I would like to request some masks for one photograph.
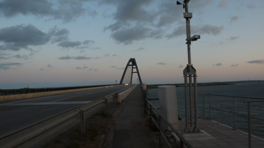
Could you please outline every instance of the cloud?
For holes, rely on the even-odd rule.
[[[86,40],[82,42],[84,43],[82,44],[86,45],[90,45],[96,43],[92,40]]]
[[[239,36],[231,36],[228,40],[234,41],[235,40],[239,38]]]
[[[127,1],[121,0],[104,0],[101,2],[108,4],[115,5],[117,10],[114,14],[114,19],[118,21],[133,21],[137,20],[144,21],[153,21],[154,17],[153,13],[147,11],[145,8],[150,5],[153,0],[143,0],[145,1],[139,0],[125,0]]]
[[[145,49],[141,47],[142,48],[140,48],[134,51],[140,51]]]
[[[216,36],[216,35],[221,34],[219,33],[223,30],[223,26],[220,27],[211,25],[204,25],[201,29],[197,30],[197,33],[204,34],[212,34]]]
[[[71,57],[67,55],[68,56],[61,57],[58,59],[63,60],[69,60],[73,58]]]
[[[84,67],[76,67],[76,69],[87,69],[89,67],[86,66],[82,66]]]
[[[117,66],[111,66],[111,68],[117,68]]]
[[[54,67],[50,64],[48,64],[47,66],[48,68],[52,68]]]
[[[57,45],[65,48],[80,46],[81,44],[81,42],[77,41],[76,42],[72,41],[64,41],[60,43]]]
[[[223,30],[223,26],[220,27],[207,24],[199,28],[195,27],[192,26],[191,29],[192,33],[194,34],[198,33],[196,34],[207,34],[212,35],[210,34],[217,36],[215,35],[221,34],[219,33]],[[170,34],[167,35],[167,39],[168,37],[169,39],[175,37],[182,36],[180,35],[185,35],[186,33],[186,25],[181,25]]]
[[[24,1],[18,0],[3,0],[0,4],[0,14],[1,14],[6,17],[13,17],[19,14],[26,15],[45,16],[50,18],[63,20],[64,22],[68,22],[74,20],[78,17],[87,14],[93,17],[97,15],[97,12],[88,7],[89,8],[84,8],[83,2],[90,1],[92,0],[75,0],[69,1],[59,0],[53,4],[52,1],[44,0],[28,0]]]
[[[156,64],[160,65],[166,65],[166,63],[160,62]]]
[[[15,66],[15,67],[24,65],[21,63],[13,62],[15,63],[7,62],[5,63],[0,63],[0,70],[3,69],[1,70],[6,70],[10,69]],[[15,69],[15,68],[14,67],[14,69]]]
[[[67,29],[59,29],[55,26],[56,27],[51,28],[49,32],[50,36],[52,36],[52,43],[66,41],[70,38],[68,38],[69,32]]]
[[[118,68],[116,69],[123,70],[125,69],[125,67],[120,67],[122,68]]]
[[[105,58],[106,57],[110,56],[110,54],[105,54]]]
[[[223,8],[226,6],[226,0],[221,0],[221,1],[218,5],[218,7]]]
[[[89,68],[89,71],[92,71],[97,72],[99,70],[95,68]]]
[[[232,17],[231,18],[231,22],[230,23],[234,22],[232,21],[237,21],[239,17],[238,16],[234,16]]]
[[[43,71],[43,68],[42,68],[38,71]]]
[[[264,64],[264,59],[259,59],[261,60],[254,60],[245,62],[247,63],[254,64],[254,63],[259,64]]]
[[[100,57],[95,57],[92,59],[100,59]]]
[[[255,5],[248,4],[247,7],[249,9],[254,9],[255,7]]]
[[[180,64],[179,68],[183,68],[185,66],[181,65]]]
[[[216,63],[218,64],[213,64],[213,66],[222,66],[222,63]]]
[[[81,56],[75,56],[77,57],[73,56],[67,56],[69,55],[61,57],[60,57],[57,59],[64,60],[69,60],[73,59],[76,60],[86,60],[93,59],[91,57]]]
[[[239,65],[237,64],[233,64],[229,66],[233,67],[237,67]]]
[[[21,56],[22,55],[18,54],[14,56],[12,56],[18,59],[21,59],[28,60],[29,57],[25,55]]]
[[[17,51],[21,49],[21,48],[28,49],[29,49],[28,46],[34,46],[43,45],[47,43],[49,41],[50,37],[48,34],[41,31],[35,27],[31,25],[23,26],[25,25],[18,25],[16,26],[8,27],[0,29],[0,41],[4,42],[2,43],[4,44],[0,45],[0,50],[12,50]]]
[[[127,44],[132,44],[133,41],[141,40],[147,38],[160,38],[163,34],[163,32],[159,30],[155,30],[141,26],[142,25],[136,25],[135,27],[127,28],[116,31],[113,33],[112,33],[111,37],[117,41],[118,43],[122,43],[126,45]]]
[[[116,54],[111,55],[114,57],[118,55]]]

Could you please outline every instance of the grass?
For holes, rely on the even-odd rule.
[[[43,144],[43,148],[85,148],[83,147],[96,148],[100,146],[100,145],[103,141],[104,134],[105,136],[110,129],[110,128],[114,126],[114,121],[113,117],[109,114],[103,113],[97,113],[93,115],[93,116],[86,120],[85,129],[85,134],[81,136],[81,129],[80,124],[78,124],[67,131],[57,136],[56,138],[49,142],[44,145]]]

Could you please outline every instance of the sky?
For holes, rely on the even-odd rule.
[[[113,84],[120,81],[122,74],[127,63],[130,58],[135,58],[137,63],[142,80],[145,84],[170,83],[183,83],[183,70],[188,62],[187,55],[185,19],[183,17],[184,10],[182,5],[176,5],[176,0],[0,0],[0,89],[30,87],[50,87],[107,84]],[[191,21],[191,35],[201,35],[201,39],[191,43],[191,61],[197,72],[198,82],[234,81],[245,80],[264,80],[264,67],[263,32],[264,20],[262,16],[264,12],[264,0],[258,0],[250,1],[246,0],[189,0],[189,10],[193,15]],[[133,83],[138,83],[136,74],[133,78]]]

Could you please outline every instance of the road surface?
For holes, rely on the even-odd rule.
[[[44,120],[72,109],[79,106],[86,104],[95,100],[113,93],[119,92],[123,90],[128,89],[134,85],[130,85],[128,86],[119,86],[102,88],[72,93],[50,96],[35,98],[17,101],[4,103],[0,103],[0,138],[7,135]]]

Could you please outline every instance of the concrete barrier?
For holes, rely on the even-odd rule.
[[[102,87],[100,87],[88,88],[77,89],[67,90],[56,91],[44,92],[34,93],[24,94],[12,95],[4,96],[0,96],[0,103],[2,102],[17,101],[15,100],[29,99],[39,97],[43,97],[47,96],[63,94],[67,93],[71,93],[76,92],[89,90],[96,89],[105,88],[106,86]]]
[[[124,100],[135,88],[139,85],[136,85],[132,87],[123,92],[118,94],[118,102],[121,103],[123,99]]]

